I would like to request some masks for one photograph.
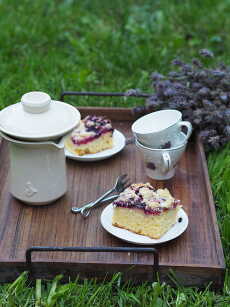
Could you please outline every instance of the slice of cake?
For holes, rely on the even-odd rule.
[[[105,117],[99,116],[93,116],[89,115],[80,121],[80,125],[71,133],[71,135],[66,138],[65,143],[66,148],[71,152],[78,155],[93,154],[102,151],[106,149],[112,148],[113,144],[113,137],[112,139],[114,129],[112,128],[111,121]]]
[[[135,233],[147,236],[151,238],[158,239],[170,229],[177,221],[177,216],[180,206],[180,201],[173,198],[167,189],[161,189],[155,190],[149,183],[141,184],[133,184],[129,187],[125,189],[113,203],[113,211],[112,224],[115,226],[126,229]]]

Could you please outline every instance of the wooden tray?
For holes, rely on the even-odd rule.
[[[51,205],[43,207],[31,207],[16,200],[9,194],[9,165],[7,144],[3,141],[0,148],[0,239],[0,282],[12,281],[22,271],[32,269],[35,277],[51,278],[56,274],[61,273],[67,276],[94,277],[103,278],[119,271],[123,272],[124,280],[141,281],[152,281],[154,277],[154,253],[144,252],[97,252],[39,252],[33,253],[32,264],[26,263],[25,254],[27,249],[34,246],[85,247],[138,247],[124,242],[114,237],[105,231],[100,224],[100,216],[102,208],[95,209],[89,218],[85,220],[79,215],[71,213],[71,207],[93,200],[113,185],[116,177],[122,173],[127,173],[133,182],[145,182],[149,181],[155,186],[168,188],[176,198],[180,199],[189,217],[189,225],[185,233],[173,241],[157,246],[159,257],[159,264],[158,273],[161,280],[170,283],[169,270],[173,270],[181,284],[186,285],[204,286],[211,281],[215,287],[222,287],[225,267],[223,252],[217,223],[216,216],[203,148],[197,139],[195,143],[190,143],[186,152],[181,160],[173,179],[163,182],[155,182],[146,177],[142,160],[133,144],[127,145],[123,151],[110,159],[98,162],[88,163],[67,160],[68,178],[68,191],[65,196]],[[112,119],[115,127],[124,133],[128,137],[132,136],[130,128],[133,118],[130,109],[112,108],[79,108],[82,115],[91,114],[107,115]]]

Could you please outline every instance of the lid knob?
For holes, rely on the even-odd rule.
[[[31,113],[42,113],[48,110],[51,102],[51,97],[47,94],[43,92],[35,91],[31,92],[30,92],[23,95],[21,99],[21,102],[25,111]]]

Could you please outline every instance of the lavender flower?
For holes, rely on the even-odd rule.
[[[213,58],[214,56],[214,55],[210,50],[206,49],[201,49],[199,52],[200,55],[208,58]]]
[[[183,113],[183,118],[191,122],[195,130],[199,132],[206,150],[216,149],[225,144],[230,140],[230,68],[222,63],[219,66],[211,68],[205,68],[204,64],[198,59],[193,59],[191,64],[187,64],[176,58],[172,63],[177,66],[177,71],[172,71],[164,76],[156,72],[153,73],[151,77],[153,81],[154,94],[147,99],[145,110],[141,107],[140,112],[150,112],[162,109],[166,109],[170,108],[179,110]],[[203,57],[212,59],[214,56],[212,52],[206,49],[202,49],[199,54]]]

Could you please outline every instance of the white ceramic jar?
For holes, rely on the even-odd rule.
[[[69,132],[79,124],[80,120],[80,114],[77,109],[65,103],[56,101],[52,101],[48,94],[40,92],[31,92],[22,96],[21,102],[12,105],[4,109],[0,113],[0,134],[9,142],[10,154],[10,190],[13,196],[27,204],[34,205],[42,205],[50,203],[64,195],[67,189],[66,169],[65,160],[64,146],[58,143],[58,138]]]

